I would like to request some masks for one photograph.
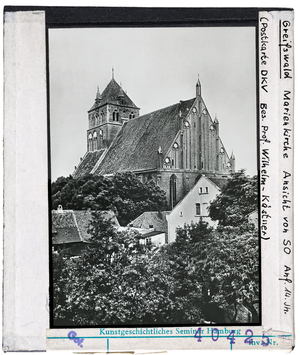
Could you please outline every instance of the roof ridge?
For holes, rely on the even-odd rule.
[[[101,149],[100,150],[100,151],[103,150],[103,152],[100,156],[98,160],[91,171],[90,174],[93,174],[99,166],[102,161],[104,158],[108,149],[109,148],[103,148]]]
[[[164,107],[150,112],[144,114],[134,118],[133,120],[129,121],[130,122],[134,120],[142,118],[148,115],[153,114],[158,112],[169,108],[174,107],[177,105],[179,105],[183,103],[186,103],[190,101],[193,101],[197,98],[190,98],[192,99],[185,100],[181,100],[178,102]]]
[[[72,210],[72,214],[74,221],[76,227],[81,241],[84,241],[82,237],[81,232],[78,226],[78,225],[74,211],[75,210]]]

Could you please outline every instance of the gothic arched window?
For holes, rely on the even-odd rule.
[[[113,121],[119,121],[119,113],[116,109],[113,113]]]
[[[93,150],[97,150],[97,133],[98,132],[94,131],[93,136]]]
[[[170,178],[169,186],[170,188],[170,205],[172,209],[176,204],[176,176],[174,173]]]
[[[89,133],[88,138],[88,151],[92,151],[93,149],[93,137],[91,133]]]

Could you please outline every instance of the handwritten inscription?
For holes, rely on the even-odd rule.
[[[280,76],[281,78],[283,72],[283,78],[286,79],[292,79],[292,58],[291,54],[292,48],[292,40],[289,38],[291,37],[290,33],[290,29],[291,25],[290,21],[283,21],[282,24],[280,20],[280,32],[279,45],[281,49],[280,54],[280,59],[281,65],[280,72]]]
[[[287,90],[284,90],[283,95],[283,115],[282,119],[283,133],[283,158],[286,159],[289,157],[290,150],[292,149],[291,142],[291,138],[292,134],[291,133],[292,129],[290,127],[290,117],[291,113],[290,100],[291,92]]]
[[[291,181],[290,182],[291,175],[289,172],[285,171],[283,171],[282,188],[282,207],[283,211],[287,211],[286,210],[291,208],[291,201],[289,195],[290,195]]]
[[[262,66],[267,65],[267,59],[269,58],[267,55],[267,47],[269,42],[268,41],[269,38],[267,34],[267,31],[269,19],[265,17],[261,17],[260,20],[260,62]]]
[[[264,192],[267,184],[270,177],[269,173],[270,157],[270,152],[268,147],[264,147],[261,152],[261,172],[260,179],[262,195],[261,196],[261,238],[267,240],[271,238],[267,236],[268,230],[268,225],[271,218],[270,210],[271,212],[270,196]],[[265,146],[269,146],[271,142],[269,135],[269,126],[264,123],[261,126],[261,135],[260,139],[261,143]],[[266,103],[260,103],[260,118],[263,123],[267,118],[267,111],[268,107]]]
[[[84,338],[81,338],[77,337],[77,333],[74,331],[70,331],[68,334],[68,338],[78,345],[78,346],[83,347],[82,342],[83,344]]]
[[[267,34],[268,27],[268,23],[269,19],[265,17],[261,17],[260,20],[260,62],[261,66],[265,66],[267,65],[267,61],[269,57],[267,55],[268,40],[269,38]],[[260,81],[261,89],[263,89],[267,94],[268,90],[268,70],[264,69],[263,68],[260,72]]]

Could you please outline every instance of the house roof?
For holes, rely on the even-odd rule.
[[[167,225],[166,215],[170,213],[166,211],[162,212],[152,211],[154,212],[145,212],[138,217],[133,221],[128,224],[128,227],[131,227],[145,229],[153,229],[154,231],[167,232],[168,224]]]
[[[228,183],[228,178],[214,177],[206,177],[210,180],[218,187],[221,189]]]
[[[56,211],[52,211],[52,232],[53,236],[52,241],[53,244],[64,244],[71,243],[88,242],[91,236],[88,231],[92,217],[92,211],[55,210]],[[118,228],[119,227],[119,223],[113,211],[100,211],[101,217],[105,220],[110,220],[113,225]]]
[[[96,174],[109,174],[124,171],[152,170],[157,168],[158,156],[158,148],[161,147],[161,153],[165,156],[179,130],[179,116],[181,111],[182,120],[186,117],[195,100],[195,98],[189,100],[180,102],[171,106],[158,110],[131,120],[124,124],[124,125],[114,140],[99,166],[95,171]]]
[[[99,149],[101,150],[91,151],[86,153],[82,160],[73,174],[73,177],[77,178],[85,175],[91,173],[97,162],[101,157],[105,150],[106,149]]]
[[[164,234],[165,232],[160,231],[156,231],[147,229],[133,228],[136,230],[140,233],[140,239],[143,239],[151,237],[158,235]]]
[[[121,86],[116,82],[114,78],[113,77],[104,90],[101,95],[97,92],[96,99],[94,104],[89,111],[93,110],[98,107],[100,107],[104,105],[109,103],[111,104],[115,104],[119,105],[121,97],[123,101],[122,106],[128,106],[134,108],[138,108],[125,92],[123,90]]]
[[[52,211],[52,232],[53,236],[52,243],[54,244],[77,243],[82,241],[76,222],[74,214],[72,210],[67,210],[65,211]]]

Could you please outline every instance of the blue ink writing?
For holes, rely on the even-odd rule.
[[[82,342],[83,344],[84,339],[82,338],[77,337],[77,333],[75,331],[71,331],[68,333],[68,337],[69,339],[74,341],[74,344],[75,342],[78,346],[83,347]]]

